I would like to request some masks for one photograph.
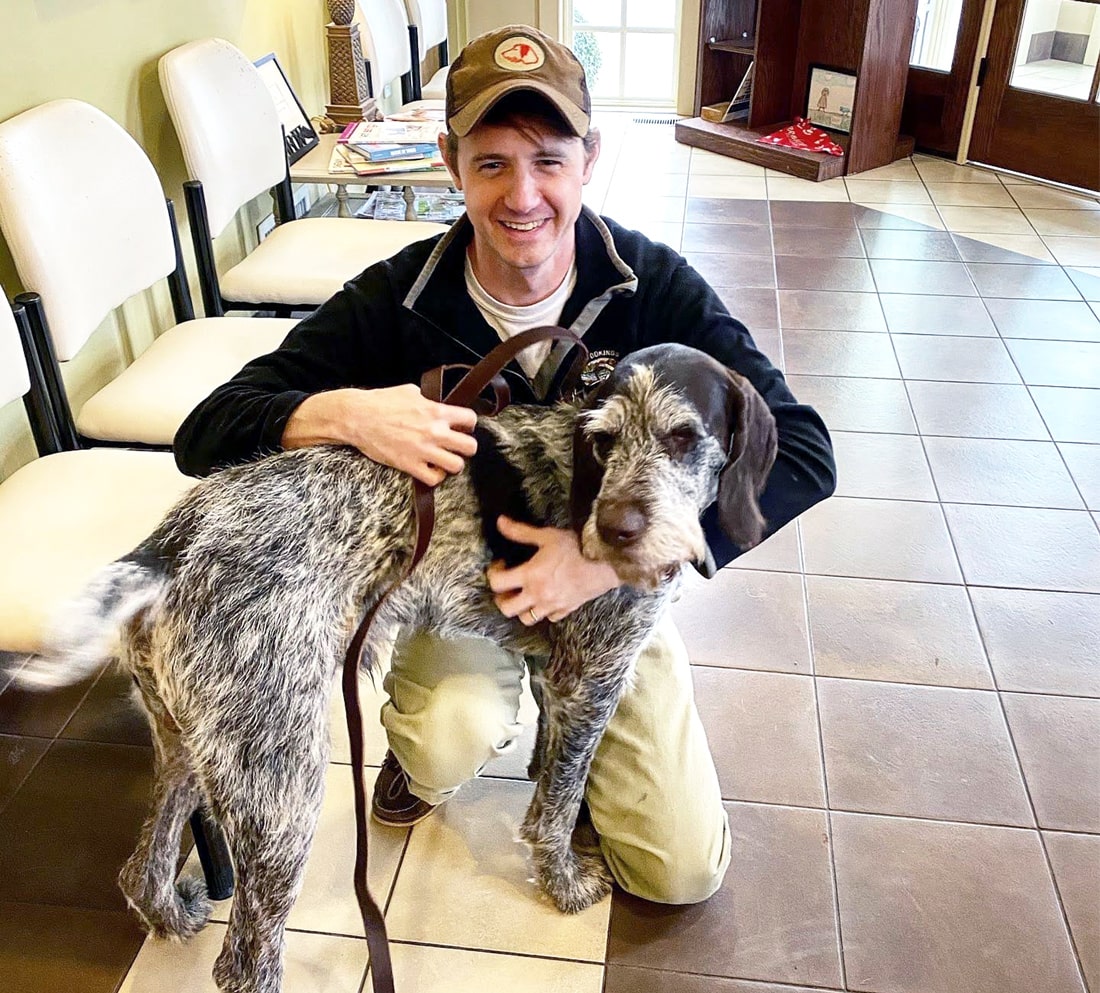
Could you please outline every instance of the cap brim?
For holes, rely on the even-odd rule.
[[[533,91],[545,97],[562,115],[574,133],[583,138],[590,130],[590,116],[551,87],[537,80],[526,79],[518,76],[499,83],[481,92],[448,120],[448,128],[459,137],[465,137],[501,98],[508,93],[523,90]]]

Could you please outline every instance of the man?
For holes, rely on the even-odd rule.
[[[346,443],[433,486],[475,454],[472,412],[423,399],[415,385],[425,370],[446,363],[471,363],[504,338],[530,327],[559,324],[582,334],[591,354],[585,378],[593,385],[626,353],[663,341],[680,341],[702,349],[751,379],[778,420],[779,454],[760,503],[773,531],[831,492],[834,470],[828,435],[816,413],[795,401],[781,376],[697,273],[677,254],[582,208],[582,193],[599,155],[599,135],[590,128],[590,103],[583,69],[570,51],[531,27],[509,26],[473,39],[454,61],[448,79],[443,157],[466,201],[466,215],[444,236],[407,247],[391,259],[372,266],[292,331],[277,352],[253,361],[191,414],[175,440],[180,468],[199,475],[273,451],[320,443]],[[718,889],[729,861],[729,831],[713,764],[696,711],[686,650],[667,619],[640,655],[634,684],[621,703],[597,751],[586,788],[587,808],[608,864],[624,890],[666,904],[699,902]],[[447,641],[423,634],[400,637],[384,685],[390,698],[381,711],[390,746],[375,788],[371,813],[384,824],[410,825],[428,814],[516,740],[523,661],[482,640]],[[501,518],[502,534],[533,549],[530,560],[514,568],[492,565],[487,577],[500,611],[527,624],[556,620],[620,583],[610,566],[584,560],[573,532],[537,528]],[[565,346],[531,345],[506,372],[515,400],[552,403]],[[707,519],[707,539],[720,566],[740,551]]]

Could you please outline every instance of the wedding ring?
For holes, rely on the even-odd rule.
[[[529,608],[527,612],[533,624],[539,623],[540,619],[538,615],[535,612],[533,608]]]

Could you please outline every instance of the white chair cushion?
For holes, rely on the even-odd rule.
[[[440,100],[445,101],[446,93],[446,82],[450,66],[444,66],[435,72],[428,82],[422,84],[421,95],[424,100]]]
[[[424,60],[428,50],[447,40],[448,33],[446,0],[405,0],[409,22],[417,26],[419,38],[420,60]]]
[[[95,449],[47,456],[32,462],[0,484],[0,538],[4,567],[0,571],[0,649],[15,652],[35,652],[42,647],[47,627],[62,605],[77,594],[97,570],[131,550],[153,531],[168,510],[196,481],[179,473],[169,453],[115,449]]]
[[[134,294],[149,287],[175,269],[175,256],[163,190],[154,168],[137,142],[112,119],[88,103],[67,99],[42,104],[0,124],[0,224],[25,288],[41,294],[58,358],[63,361],[73,357],[110,311]]]
[[[5,296],[0,302],[0,407],[25,395],[30,387],[29,375],[17,330],[15,319]]]
[[[417,221],[396,221],[338,218],[304,218],[277,226],[255,250],[220,278],[222,294],[228,300],[240,302],[269,302],[277,304],[321,304],[342,288],[344,283],[374,263],[390,257],[409,244],[447,231],[446,225]]]
[[[356,12],[352,20],[361,25],[361,36],[364,57],[369,61],[372,91],[376,98],[380,98],[386,86],[410,71],[412,63],[407,15],[403,0],[356,0]]]
[[[76,417],[77,428],[83,436],[105,441],[121,441],[170,446],[180,424],[199,402],[237,373],[245,363],[278,347],[297,320],[269,318],[225,317],[185,322],[166,331],[120,375],[86,401]]]

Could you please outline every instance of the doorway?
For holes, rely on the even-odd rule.
[[[1098,98],[1100,39],[1100,2],[1081,0],[998,0],[991,27],[986,63],[976,110],[968,159],[1090,190],[1100,190],[1100,104]]]

